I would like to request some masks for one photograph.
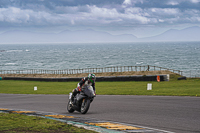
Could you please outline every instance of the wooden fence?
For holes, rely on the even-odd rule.
[[[155,66],[148,65],[144,66],[115,66],[111,67],[97,68],[90,68],[78,69],[74,69],[56,70],[50,70],[36,69],[18,70],[0,70],[0,74],[73,74],[90,73],[96,73],[113,72],[120,72],[139,71],[158,71],[167,70],[182,75],[182,71],[178,70],[171,69]]]

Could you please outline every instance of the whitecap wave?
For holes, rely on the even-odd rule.
[[[5,51],[8,52],[22,52],[24,50],[7,50],[9,51]]]
[[[142,64],[144,63],[142,62],[136,62],[137,65]]]
[[[15,63],[6,63],[5,66],[15,66],[17,64]]]
[[[109,58],[108,56],[106,56],[102,58],[106,59],[110,59]]]

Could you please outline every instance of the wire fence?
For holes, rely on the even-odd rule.
[[[53,70],[35,69],[17,70],[0,70],[0,74],[73,74],[90,73],[97,73],[114,72],[123,72],[136,71],[134,72],[143,71],[160,71],[167,70],[172,72],[175,73],[182,75],[183,73],[183,71],[171,69],[155,66],[147,65],[145,66],[115,66],[111,67],[97,68],[91,68],[77,69],[73,69],[57,70]]]

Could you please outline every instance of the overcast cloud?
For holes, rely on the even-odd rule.
[[[4,31],[10,29],[24,29],[28,30],[44,29],[44,31],[51,28],[51,32],[57,32],[68,29],[73,30],[77,30],[81,29],[88,28],[96,30],[106,31],[115,34],[126,33],[133,34],[139,37],[148,36],[162,32],[168,29],[175,28],[185,28],[191,26],[200,26],[200,0],[0,0],[0,31]]]

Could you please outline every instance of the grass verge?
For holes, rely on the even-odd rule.
[[[123,82],[96,82],[96,89],[97,95],[148,95],[179,96],[200,96],[200,79],[188,79],[186,80],[174,80],[162,82],[157,82],[155,81],[151,82],[143,81],[137,82],[133,81]],[[49,82],[27,81],[17,81],[7,80],[4,80],[0,81],[0,93],[22,94],[67,94],[73,90],[76,86],[78,82]],[[147,85],[148,83],[152,83],[152,89],[151,91],[147,91]],[[37,91],[34,91],[34,86],[37,86]]]
[[[85,128],[80,128],[69,125],[65,123],[54,120],[47,119],[39,117],[33,116],[27,116],[22,114],[18,114],[0,113],[0,132],[9,133],[34,133],[38,132],[47,133],[96,133],[93,131],[83,129]]]

